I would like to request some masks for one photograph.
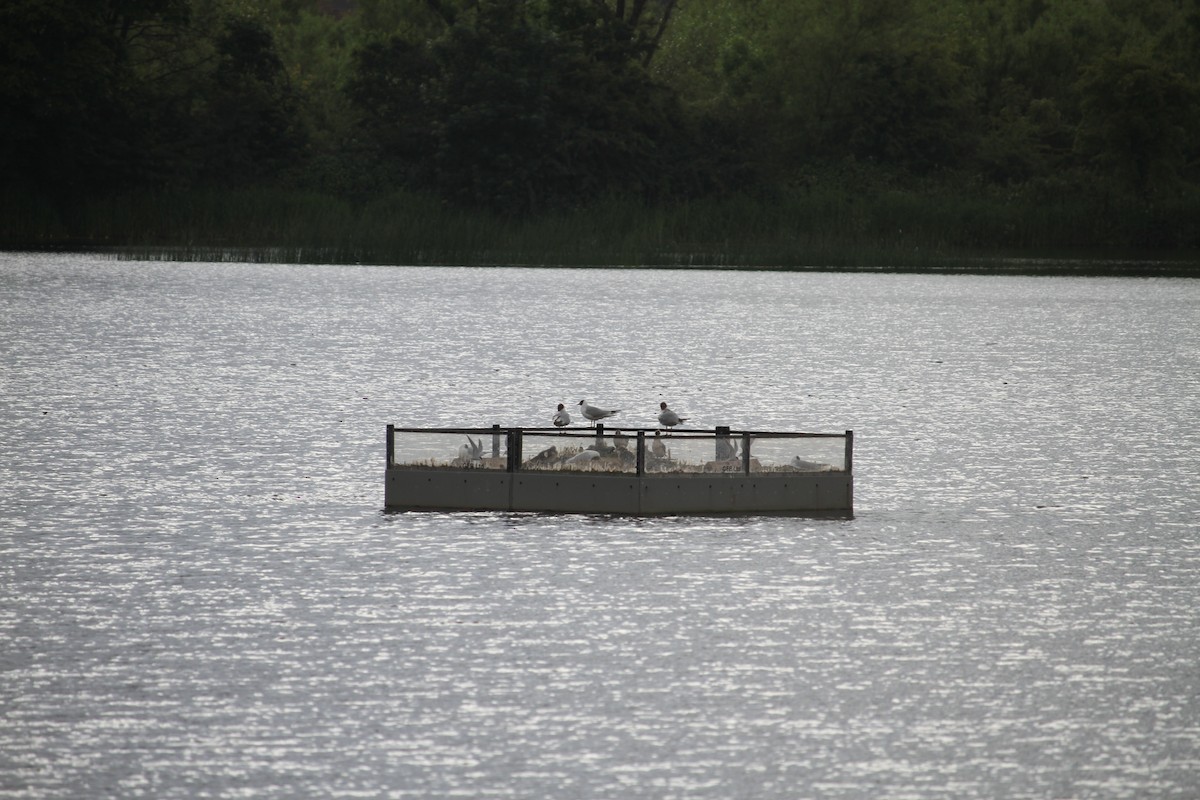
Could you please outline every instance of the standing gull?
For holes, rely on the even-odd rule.
[[[580,406],[582,415],[594,425],[597,421],[614,415],[619,413],[620,409],[607,410],[598,408],[587,404],[585,400],[580,400],[578,404]]]
[[[570,416],[565,409],[564,403],[558,403],[557,410],[553,418],[553,423],[555,427],[564,427],[569,425],[571,421]]]
[[[660,403],[660,407],[661,411],[658,416],[659,423],[666,427],[671,428],[687,420],[687,418],[682,418],[674,411],[669,409],[665,401]]]

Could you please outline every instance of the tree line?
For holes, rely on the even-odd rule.
[[[804,192],[834,182],[872,189],[903,187],[939,188],[1033,204],[1080,196],[1153,204],[1198,194],[1200,183],[1200,0],[391,0],[9,0],[0,7],[0,178],[4,194],[65,209],[115,192],[276,187],[364,199],[406,189],[451,205],[524,218],[626,196],[654,205],[706,198]]]

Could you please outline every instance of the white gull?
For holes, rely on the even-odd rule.
[[[658,416],[659,423],[668,428],[672,427],[686,421],[688,418],[682,418],[674,411],[668,408],[666,401],[660,403],[660,407],[661,411]]]
[[[559,403],[555,414],[553,418],[553,424],[557,427],[564,427],[569,425],[571,421],[570,415],[566,412],[564,404]]]
[[[620,409],[605,410],[587,404],[585,400],[580,400],[578,404],[580,406],[582,415],[593,424],[599,420],[612,416],[619,413]]]

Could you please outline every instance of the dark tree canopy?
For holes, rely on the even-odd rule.
[[[262,21],[211,11],[199,16],[187,0],[14,0],[0,8],[0,117],[11,122],[0,129],[0,163],[7,184],[32,187],[66,197],[132,186],[168,185],[206,179],[242,181],[271,176],[299,152],[301,139],[295,127],[296,99],[289,87],[269,29]]]
[[[687,165],[674,162],[670,154],[688,147],[692,135],[672,94],[648,79],[640,58],[645,47],[628,34],[626,23],[597,3],[579,0],[541,4],[483,0],[446,17],[448,24],[440,37],[416,46],[399,37],[368,45],[359,52],[348,90],[365,126],[394,170],[455,201],[520,214],[620,192],[648,195],[696,182]]]
[[[1194,0],[740,0],[152,0],[8,0],[0,7],[0,191],[68,202],[108,193],[160,188],[268,186],[323,190],[362,200],[402,189],[456,204],[521,216],[583,205],[616,195],[657,203],[748,191],[763,196],[811,184],[814,175],[872,174],[876,185],[955,185],[996,196],[1119,195],[1146,202],[1200,192],[1200,8]]]

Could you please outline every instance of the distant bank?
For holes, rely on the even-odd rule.
[[[736,196],[661,207],[615,198],[574,209],[548,209],[537,215],[513,218],[451,207],[426,197],[403,192],[357,202],[315,193],[268,189],[128,194],[67,208],[4,197],[0,222],[0,249],[101,250],[119,257],[161,260],[432,265],[699,268],[798,270],[887,270],[1017,274],[1200,275],[1200,210],[1187,201],[1150,203],[1081,198],[1050,203],[1016,202],[1004,198],[903,192],[857,192],[827,187],[766,196]]]

